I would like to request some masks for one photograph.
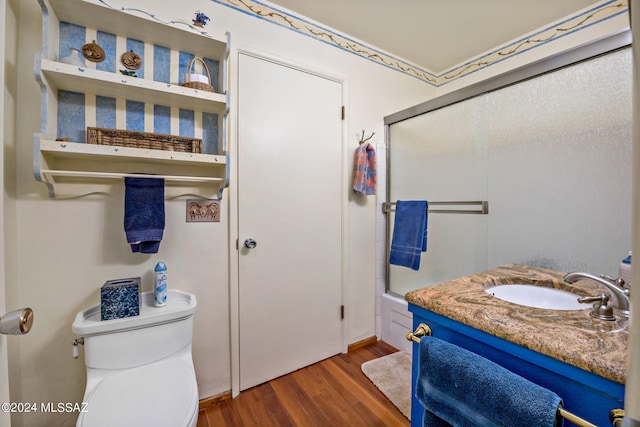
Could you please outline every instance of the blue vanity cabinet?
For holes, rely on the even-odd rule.
[[[433,330],[431,335],[481,355],[530,380],[557,393],[563,399],[564,409],[598,426],[610,426],[609,415],[611,409],[624,407],[624,385],[576,367],[450,319],[410,303],[409,311],[413,313],[414,330],[421,322],[426,324]],[[413,344],[412,377],[412,394],[411,425],[417,427],[422,426],[423,407],[415,397],[415,390],[418,367],[418,343]],[[565,420],[565,426],[573,426],[571,422]]]

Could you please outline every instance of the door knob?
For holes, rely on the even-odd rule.
[[[252,249],[256,247],[257,246],[257,242],[254,239],[250,238],[246,238],[244,242],[244,246],[249,249]]]
[[[0,333],[7,335],[21,335],[29,332],[33,323],[33,311],[29,308],[25,308],[23,309],[15,310],[6,314],[0,318]]]

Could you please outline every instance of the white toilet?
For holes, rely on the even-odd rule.
[[[153,293],[141,293],[140,316],[101,321],[99,304],[77,314],[72,326],[73,333],[84,339],[87,384],[83,400],[84,408],[77,421],[76,427],[193,427],[197,424],[199,400],[191,349],[192,339],[193,317],[197,304],[195,295],[175,290],[168,290],[166,307],[159,308],[153,307]]]

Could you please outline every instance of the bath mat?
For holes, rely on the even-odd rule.
[[[365,362],[361,365],[361,369],[371,382],[394,404],[407,419],[410,419],[411,407],[411,353],[400,351],[395,353]]]

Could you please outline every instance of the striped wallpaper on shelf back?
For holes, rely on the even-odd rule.
[[[175,108],[163,105],[147,105],[140,102],[129,100],[124,101],[109,97],[59,90],[58,99],[57,138],[68,137],[74,142],[86,142],[86,127],[115,128],[136,131],[178,135],[203,139],[203,153],[219,154],[218,141],[218,115],[204,112]],[[138,40],[121,38],[115,35],[67,23],[61,21],[60,26],[59,58],[67,56],[72,48],[82,50],[82,45],[95,41],[105,52],[105,61],[95,63],[85,59],[86,68],[94,68],[101,71],[118,73],[126,68],[120,63],[120,55],[127,51],[134,51],[142,60],[142,67],[135,71],[137,78],[148,78],[158,82],[182,84],[184,70],[194,55],[186,52],[173,52],[168,48],[147,43]],[[211,76],[212,85],[217,86],[219,65],[217,60],[204,58]],[[207,74],[196,68],[197,73]]]

